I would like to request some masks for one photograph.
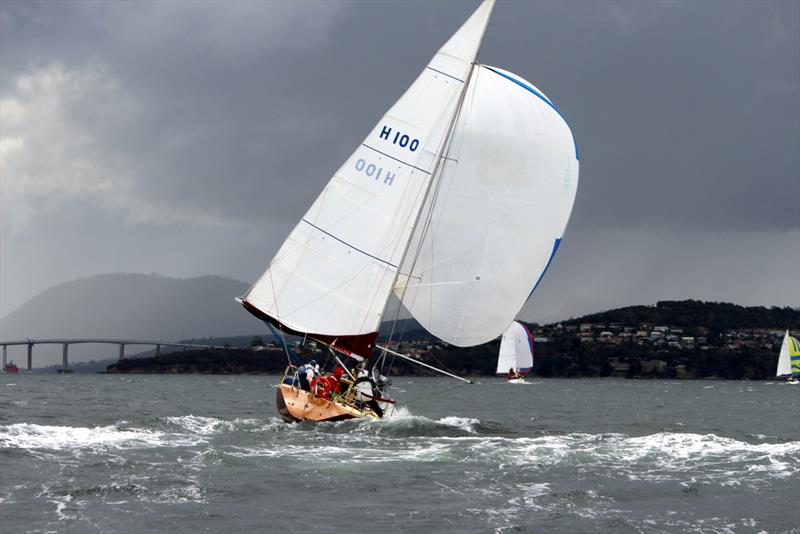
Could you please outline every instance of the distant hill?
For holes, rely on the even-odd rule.
[[[535,341],[534,375],[542,377],[590,377],[623,376],[630,378],[679,378],[774,379],[776,357],[784,328],[800,329],[800,310],[785,308],[744,307],[732,304],[688,300],[659,302],[654,306],[634,306],[607,311],[544,326],[532,325]],[[284,369],[285,357],[281,348],[277,346],[253,351],[242,348],[230,350],[201,350],[164,354],[112,363],[108,372],[137,373],[276,373]],[[395,339],[401,338],[400,351],[413,354],[430,364],[463,375],[494,375],[497,358],[499,338],[479,346],[463,348],[437,342],[411,318],[395,324]],[[391,358],[392,374],[426,375],[432,372]],[[250,347],[255,340],[251,337],[241,336],[214,340],[215,344],[225,343],[233,347]],[[319,362],[328,359],[325,351],[319,346],[313,354]],[[310,358],[314,349],[307,346],[299,350],[304,359]],[[382,338],[392,329],[391,321],[381,326]],[[587,330],[569,326],[591,322]],[[287,341],[290,345],[301,338],[289,337]],[[263,335],[258,342],[266,342],[269,336]]]
[[[154,275],[118,273],[93,276],[57,285],[39,294],[0,320],[0,339],[8,340],[29,338],[94,337],[174,340],[184,338],[216,337],[253,334],[266,331],[264,325],[244,311],[233,299],[247,291],[247,284],[230,278],[211,276],[183,279]],[[75,362],[114,355],[116,348],[92,345],[76,346],[70,350],[70,359]],[[36,346],[34,366],[38,367],[60,361],[60,347],[40,347]],[[18,362],[21,358],[18,353],[15,358]]]
[[[729,303],[709,302],[694,300],[684,300],[682,301],[660,301],[654,306],[630,306],[592,314],[562,322],[562,324],[601,323],[619,323],[625,325],[636,325],[642,323],[648,323],[652,325],[669,325],[681,327],[703,326],[716,331],[740,328],[800,328],[800,310],[789,308],[755,306],[747,307]]]
[[[248,284],[229,278],[214,276],[180,279],[156,275],[130,274],[107,274],[80,279],[55,286],[43,292],[0,320],[0,339],[7,340],[30,338],[130,338],[248,346],[253,336],[261,336],[266,342],[271,338],[262,323],[245,312],[233,299],[246,291]],[[717,332],[740,328],[800,329],[800,310],[790,308],[744,307],[733,304],[687,300],[658,302],[655,306],[629,306],[563,321],[564,325],[586,323],[618,323],[622,325],[638,325],[642,323],[680,327],[702,326]],[[70,363],[117,357],[117,347],[98,345],[75,345],[70,348]],[[394,338],[408,341],[432,338],[414,319],[401,319],[394,327]],[[36,346],[34,368],[61,362],[61,346]],[[24,362],[24,348],[10,347],[8,356],[19,363]],[[389,320],[381,326],[381,338],[385,340],[393,326]],[[130,347],[126,353],[130,356],[149,349]]]

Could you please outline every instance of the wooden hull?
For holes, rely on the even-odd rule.
[[[352,406],[337,402],[326,400],[313,395],[306,391],[287,384],[281,384],[277,386],[276,403],[281,417],[288,422],[313,421],[317,422],[328,421],[339,421],[348,419],[359,418],[380,419],[374,413],[368,410],[360,410]]]

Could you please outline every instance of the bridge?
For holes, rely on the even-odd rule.
[[[75,344],[110,344],[119,346],[119,360],[125,359],[125,345],[133,345],[156,346],[156,354],[159,354],[162,346],[172,347],[193,348],[220,349],[227,349],[232,347],[223,346],[186,343],[178,341],[172,342],[145,340],[115,339],[28,339],[12,341],[0,341],[2,348],[2,365],[0,369],[4,369],[7,363],[7,346],[27,345],[27,370],[32,371],[33,345],[50,344],[59,344],[63,346],[62,357],[62,369],[69,369],[68,354],[69,346]]]

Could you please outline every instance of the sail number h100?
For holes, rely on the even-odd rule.
[[[384,125],[379,136],[383,139],[389,141],[393,144],[398,145],[403,148],[407,147],[410,151],[415,152],[419,145],[419,139],[411,139],[410,136],[399,131],[395,131],[392,137],[392,128]]]
[[[375,180],[379,180],[384,170],[383,168],[368,162],[362,158],[359,158],[355,163],[355,168],[357,171],[365,173],[368,177],[374,177]],[[384,184],[391,186],[396,175],[396,173],[387,170],[384,179]]]

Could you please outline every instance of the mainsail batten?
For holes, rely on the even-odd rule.
[[[253,314],[291,332],[307,334],[318,339],[359,339],[358,350],[367,356],[369,347],[359,341],[374,337],[393,286],[432,176],[439,162],[469,75],[493,7],[493,0],[485,1],[434,57],[417,79],[376,125],[367,137],[336,173],[281,247],[265,273],[243,297],[243,304]]]

